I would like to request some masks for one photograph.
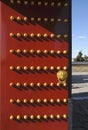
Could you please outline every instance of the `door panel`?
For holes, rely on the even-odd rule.
[[[70,67],[71,55],[71,23],[71,0],[54,0],[52,1],[48,0],[44,1],[42,0],[38,1],[38,0],[31,1],[25,0],[26,1],[18,0],[5,0],[7,1],[2,0],[0,4],[1,16],[0,23],[1,21],[1,31],[0,35],[1,35],[0,43],[1,53],[0,51],[1,59],[1,89],[0,87],[1,93],[1,129],[4,130],[35,130],[35,129],[40,130],[42,129],[47,130],[68,130],[68,98],[70,94],[70,75],[71,65]]]

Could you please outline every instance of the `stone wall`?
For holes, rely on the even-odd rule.
[[[72,62],[72,72],[88,72],[88,62]]]

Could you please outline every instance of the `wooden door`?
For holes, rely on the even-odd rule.
[[[1,87],[0,85],[1,101],[1,130],[61,130],[68,130],[68,99],[70,95],[70,80],[71,64],[70,66],[71,58],[71,0],[1,0],[0,5],[1,16],[0,19],[0,49],[1,49],[0,53],[1,61],[0,59],[1,69]]]

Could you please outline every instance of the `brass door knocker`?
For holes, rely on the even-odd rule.
[[[61,70],[57,72],[57,77],[60,84],[62,84],[66,83],[68,74],[67,73],[65,70]]]

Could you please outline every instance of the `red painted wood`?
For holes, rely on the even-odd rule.
[[[10,120],[10,115],[21,115],[23,118],[23,115],[39,115],[43,116],[45,114],[49,115],[51,114],[55,115],[60,114],[62,117],[64,114],[68,115],[68,104],[65,104],[61,103],[61,105],[56,104],[52,105],[48,103],[48,105],[43,104],[42,103],[40,107],[37,103],[33,106],[30,104],[27,106],[23,104],[19,106],[19,105],[10,103],[10,99],[12,98],[16,100],[17,99],[29,99],[33,98],[34,100],[47,98],[49,101],[52,97],[55,101],[59,97],[62,101],[64,98],[68,99],[68,89],[64,89],[66,88],[61,86],[59,90],[56,86],[53,90],[49,87],[45,90],[42,86],[41,89],[37,89],[39,88],[31,89],[30,87],[27,89],[23,89],[23,88],[20,90],[14,87],[10,87],[9,83],[13,82],[14,84],[18,82],[22,82],[20,83],[22,84],[26,82],[29,83],[34,82],[35,84],[39,82],[43,83],[46,82],[49,84],[52,82],[57,83],[58,81],[56,74],[49,71],[46,74],[43,70],[39,73],[35,71],[34,73],[28,72],[29,73],[21,72],[23,73],[18,73],[9,69],[10,66],[22,66],[20,67],[27,66],[42,66],[40,67],[49,66],[47,67],[54,66],[54,67],[61,66],[62,68],[65,66],[69,67],[68,62],[68,56],[62,55],[54,57],[50,55],[47,55],[47,57],[43,56],[39,57],[38,55],[33,55],[35,56],[30,55],[27,57],[21,54],[22,55],[17,55],[9,53],[10,49],[16,50],[18,49],[22,50],[26,49],[29,50],[34,49],[36,52],[36,50],[40,50],[42,51],[46,49],[49,50],[55,50],[55,51],[59,50],[63,51],[65,50],[69,51],[68,47],[69,45],[68,40],[66,40],[62,37],[60,40],[56,40],[54,41],[50,39],[47,41],[43,39],[42,41],[35,39],[35,41],[22,39],[21,41],[15,38],[10,37],[9,34],[12,32],[16,34],[18,32],[22,34],[24,33],[28,33],[28,34],[32,33],[36,34],[39,33],[43,34],[46,33],[50,35],[52,33],[58,34],[59,32],[59,27],[61,31],[62,29],[61,35],[66,34],[68,34],[68,23],[59,24],[57,22],[52,25],[52,23],[48,24],[43,23],[39,24],[38,22],[26,24],[25,23],[21,24],[18,23],[10,20],[10,16],[14,16],[15,17],[19,16],[23,18],[27,13],[27,16],[38,16],[35,14],[38,14],[43,17],[52,17],[53,14],[56,14],[55,17],[59,16],[63,19],[68,17],[68,7],[67,9],[64,7],[60,9],[62,10],[58,10],[59,6],[58,8],[54,8],[52,14],[52,9],[47,7],[48,8],[41,7],[25,7],[25,5],[19,6],[21,5],[13,5],[7,4],[2,2],[0,7],[1,13],[1,17],[0,21],[1,23],[0,42],[1,54],[0,52],[1,60],[1,130],[30,130],[36,130],[34,129],[41,130],[54,130],[52,129],[59,130],[68,130],[68,121],[61,118],[60,120],[55,120],[57,119],[51,120],[49,119],[46,121],[42,119],[40,121],[36,120],[34,122],[30,120],[27,122],[23,120],[19,121],[14,120]],[[65,11],[67,11],[66,16],[64,16]],[[69,83],[67,83],[67,88],[69,85]],[[66,28],[62,28],[65,27],[66,25]]]

